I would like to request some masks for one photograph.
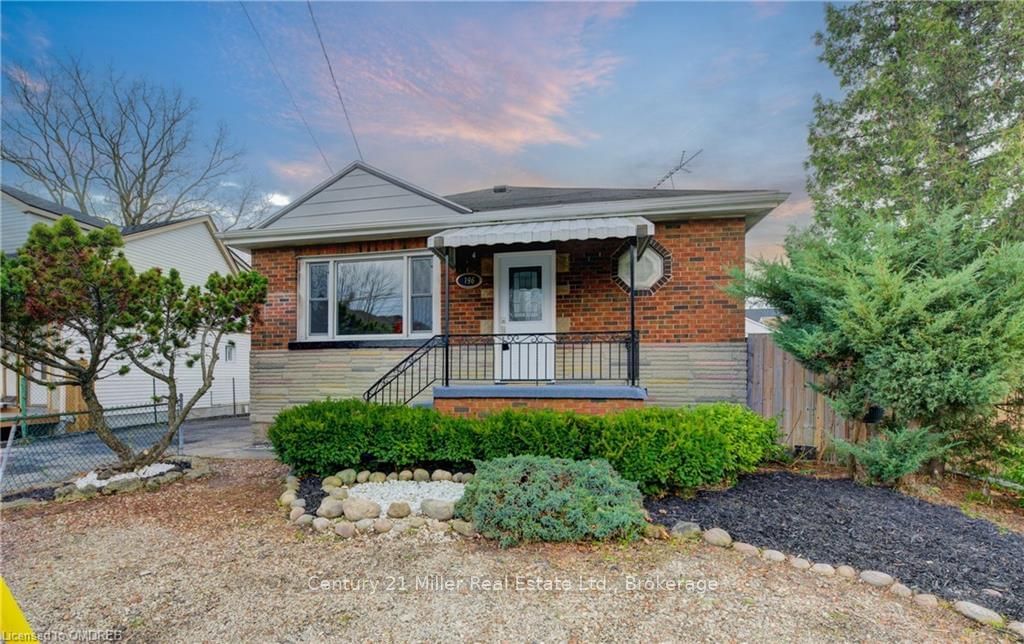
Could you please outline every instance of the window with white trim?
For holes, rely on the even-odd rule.
[[[304,313],[305,337],[310,339],[357,338],[368,336],[404,337],[433,334],[436,327],[437,309],[436,289],[438,280],[433,256],[420,254],[371,257],[349,257],[305,260],[304,269],[305,308]]]

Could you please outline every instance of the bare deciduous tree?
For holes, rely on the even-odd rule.
[[[73,57],[49,67],[29,71],[13,66],[6,68],[3,117],[2,158],[44,189],[55,202],[127,226],[207,215],[230,227],[258,216],[260,198],[251,183],[240,185],[230,179],[240,170],[240,151],[231,145],[226,127],[220,124],[205,143],[198,134],[196,101],[186,98],[180,90],[161,87],[108,70],[101,74],[94,73]]]

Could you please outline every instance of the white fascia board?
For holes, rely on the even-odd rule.
[[[758,191],[692,196],[581,203],[457,214],[443,221],[425,221],[408,224],[383,224],[363,223],[339,227],[325,227],[269,230],[261,229],[246,229],[222,233],[221,237],[228,246],[245,249],[418,236],[428,236],[449,228],[504,223],[612,216],[642,216],[655,222],[684,219],[744,216],[748,218],[748,230],[751,226],[750,219],[757,221],[788,198],[788,193],[773,191]]]

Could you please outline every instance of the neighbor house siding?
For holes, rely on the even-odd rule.
[[[33,214],[25,212],[24,206],[6,195],[2,195],[2,210],[0,210],[0,243],[2,243],[2,250],[4,254],[13,254],[26,242],[30,228],[37,223],[52,223],[52,220]]]

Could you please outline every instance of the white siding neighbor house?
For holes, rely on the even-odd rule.
[[[210,274],[216,272],[224,274],[246,268],[217,238],[217,230],[209,217],[199,217],[174,222],[146,224],[122,228],[125,255],[138,273],[151,268],[177,269],[186,285],[203,285]],[[249,357],[250,339],[247,333],[231,335],[221,348],[221,359],[217,366],[214,384],[193,411],[195,417],[241,412],[249,407]],[[2,215],[0,225],[3,253],[11,255],[26,241],[30,227],[37,223],[53,223],[59,216],[68,215],[74,218],[85,231],[109,225],[104,221],[4,185],[2,189]],[[135,368],[128,375],[105,378],[96,385],[101,402],[107,407],[149,404],[154,394],[166,394],[166,388]],[[42,385],[30,384],[28,388],[28,405],[34,413],[73,411],[75,397],[60,388],[51,391]],[[182,362],[179,366],[178,390],[188,396],[200,387],[201,379],[197,370],[187,369]],[[17,405],[17,377],[5,368],[2,380],[2,394],[5,406]]]

